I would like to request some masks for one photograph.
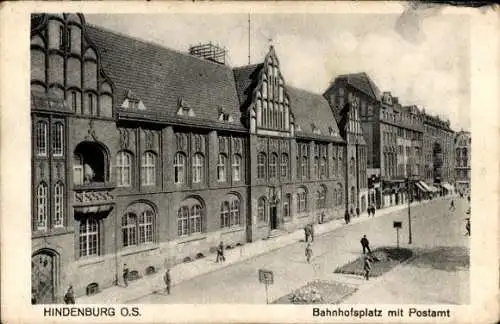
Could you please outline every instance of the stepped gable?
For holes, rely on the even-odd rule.
[[[314,134],[313,125],[319,130],[322,136],[330,136],[330,127],[336,135],[335,139],[342,141],[339,131],[338,126],[332,111],[326,99],[322,95],[289,86],[286,87],[290,98],[290,106],[295,118],[296,129],[298,134],[305,134],[310,135]],[[300,126],[301,131],[297,131],[297,126]]]
[[[119,106],[125,99],[128,92],[132,91],[136,97],[144,103],[145,109],[144,114],[150,112],[175,118],[180,99],[193,110],[196,118],[211,121],[218,121],[220,110],[233,116],[234,122],[229,123],[239,128],[243,127],[236,88],[232,69],[228,66],[212,62],[184,53],[179,52],[157,45],[109,31],[98,27],[87,25],[86,30],[90,39],[94,42],[99,51],[102,67],[114,84],[117,101],[114,106]]]

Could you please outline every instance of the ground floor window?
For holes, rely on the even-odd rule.
[[[93,256],[99,255],[99,234],[100,228],[99,221],[93,218],[86,218],[80,222],[79,235],[79,253],[80,257],[84,257]]]
[[[204,216],[204,209],[200,201],[194,198],[190,198],[183,201],[180,208],[178,210],[177,226],[178,228],[178,236],[186,236],[196,234],[202,232],[202,224]]]

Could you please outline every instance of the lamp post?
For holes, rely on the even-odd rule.
[[[410,178],[407,178],[406,181],[407,192],[408,208],[408,225],[409,237],[408,244],[412,244],[412,239],[411,220],[411,201],[410,194],[411,196],[410,187]]]

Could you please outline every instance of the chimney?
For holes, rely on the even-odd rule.
[[[209,43],[196,45],[194,46],[190,46],[189,50],[189,54],[197,57],[201,58],[220,64],[224,65],[226,56],[226,49],[219,46],[215,45],[211,42]]]

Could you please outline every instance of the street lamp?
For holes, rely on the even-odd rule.
[[[408,244],[412,244],[412,239],[411,220],[411,198],[410,183],[410,179],[409,176],[406,180],[407,197],[408,203],[408,225],[409,237]]]

